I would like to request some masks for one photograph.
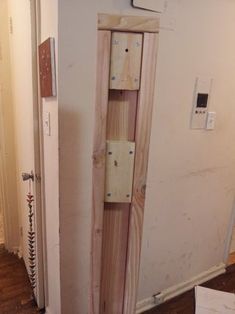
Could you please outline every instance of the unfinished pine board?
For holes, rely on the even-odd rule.
[[[103,234],[102,265],[102,278],[101,305],[101,314],[123,314],[123,306],[124,290],[126,270],[127,248],[129,222],[130,204],[121,204],[105,203]],[[135,133],[135,124],[137,105],[137,91],[125,91],[111,90],[109,96],[107,134],[107,139],[112,140],[123,140],[134,141]]]
[[[91,256],[91,292],[90,308],[89,313],[94,314],[99,314],[99,312],[101,269],[102,236],[103,222],[104,200],[105,161],[106,141],[106,128],[107,114],[108,94],[109,72],[111,33],[108,31],[98,31],[97,77],[96,96],[95,119],[94,147],[93,150],[93,169],[92,204],[93,208],[92,223],[92,233]]]
[[[107,140],[125,140],[132,141],[134,140],[135,128],[136,113],[137,103],[137,93],[134,91],[123,91],[111,90],[109,93],[108,116],[107,127],[108,132],[107,133]]]
[[[114,204],[110,203],[105,205],[105,207],[103,237],[103,254],[102,258],[103,262],[103,269],[101,285],[101,291],[100,314],[123,314],[123,303],[125,278],[127,243],[127,233],[129,222],[129,204]]]
[[[141,34],[114,32],[112,33],[111,48],[111,54],[110,77],[110,89],[129,90],[138,90],[140,85],[140,72],[141,68],[142,46],[142,39],[143,35]]]
[[[141,32],[145,32],[158,33],[159,31],[159,19],[154,17],[134,16],[113,15],[105,14],[98,14],[98,29],[103,30],[122,31]]]
[[[134,314],[136,305],[138,285],[141,245],[143,226],[145,195],[147,175],[149,148],[151,129],[152,113],[154,97],[155,79],[158,34],[144,33],[143,50],[143,55],[141,79],[141,88],[139,92],[136,131],[136,153],[134,174],[133,195],[131,207],[128,246],[127,267],[124,302],[124,314]]]
[[[133,171],[134,167],[135,147],[135,143],[128,141],[107,141],[106,148],[106,167],[105,190],[105,202],[122,203],[130,203],[132,198]]]

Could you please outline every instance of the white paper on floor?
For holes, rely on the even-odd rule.
[[[198,286],[196,287],[195,287],[196,309],[196,313],[194,314],[210,314],[214,313],[221,314],[235,314],[235,294],[210,289]]]

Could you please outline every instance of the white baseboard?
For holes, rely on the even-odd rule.
[[[171,299],[193,288],[197,285],[199,285],[219,275],[224,273],[226,265],[222,263],[217,266],[215,266],[204,272],[194,277],[189,280],[177,285],[171,287],[162,291],[162,292],[156,295],[141,301],[137,303],[136,312],[136,314],[139,314],[154,307]]]

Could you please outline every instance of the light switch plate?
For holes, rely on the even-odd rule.
[[[48,136],[52,135],[51,134],[51,129],[50,116],[50,112],[45,112],[44,115],[44,134]]]
[[[208,112],[207,117],[206,129],[209,130],[213,130],[215,128],[216,116],[216,112]]]

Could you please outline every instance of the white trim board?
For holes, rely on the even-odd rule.
[[[218,265],[213,267],[206,271],[194,277],[189,280],[173,286],[169,288],[164,290],[160,293],[154,296],[148,298],[137,303],[136,312],[136,314],[139,314],[165,302],[193,288],[198,285],[199,285],[224,273],[225,273],[225,269],[226,265],[222,263]]]

